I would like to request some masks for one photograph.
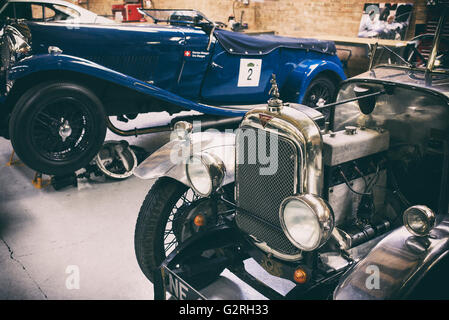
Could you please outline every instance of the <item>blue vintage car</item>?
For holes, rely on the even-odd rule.
[[[108,116],[116,116],[125,122],[141,113],[167,111],[171,115],[187,109],[204,113],[199,119],[216,125],[219,118],[226,123],[238,121],[246,112],[267,99],[272,74],[276,74],[282,98],[286,101],[314,106],[319,102],[332,102],[338,84],[345,76],[333,42],[279,37],[271,35],[251,36],[219,29],[215,24],[196,11],[187,10],[144,10],[145,14],[154,20],[155,24],[125,25],[103,25],[93,24],[73,25],[45,22],[18,23],[4,27],[2,42],[2,100],[0,133],[10,139],[17,154],[31,168],[42,173],[62,175],[84,167],[96,154],[104,141],[106,128],[122,135],[134,135],[172,129],[171,125],[127,131],[114,127]]]

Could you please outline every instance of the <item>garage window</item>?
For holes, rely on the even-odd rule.
[[[31,20],[33,20],[42,21],[44,16],[44,9],[42,5],[35,4],[31,4]]]
[[[65,6],[59,5],[47,4],[49,5],[45,5],[45,21],[63,21],[74,20],[80,16],[79,12],[71,8]]]
[[[45,21],[53,21],[55,17],[56,13],[55,11],[47,6],[44,9]]]
[[[13,6],[13,14],[9,17],[13,18],[30,20],[39,21],[43,21],[44,13],[43,9],[44,10],[43,6],[38,4],[20,3],[14,3]]]

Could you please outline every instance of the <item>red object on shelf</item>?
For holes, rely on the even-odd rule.
[[[116,16],[121,14],[123,23],[124,22],[137,22],[142,21],[143,17],[138,11],[138,9],[142,7],[140,3],[132,4],[124,4],[112,5],[112,12],[115,18]]]

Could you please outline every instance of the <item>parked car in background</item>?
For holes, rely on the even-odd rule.
[[[167,111],[170,115],[186,110],[193,110],[205,114],[194,118],[212,124],[224,117],[238,122],[246,112],[267,99],[272,74],[276,72],[281,96],[286,101],[316,106],[318,101],[332,102],[338,84],[345,76],[333,42],[270,36],[251,36],[218,29],[215,24],[195,10],[143,10],[159,24],[145,25],[102,25],[80,24],[74,29],[59,23],[26,21],[26,25],[7,26],[3,35],[2,53],[3,69],[1,120],[2,135],[10,138],[17,154],[30,168],[43,173],[60,175],[73,172],[85,166],[97,153],[104,140],[106,127],[119,135],[135,135],[173,129],[171,125],[124,131],[114,126],[108,117],[115,116],[125,122],[141,113]],[[21,32],[31,38],[20,37]]]
[[[391,49],[378,47],[372,54],[371,70],[342,83],[335,103],[323,105],[318,110],[330,109],[330,126],[322,131],[317,124],[317,111],[309,107],[292,108],[281,101],[273,80],[272,97],[266,105],[255,108],[246,113],[237,131],[222,133],[212,132],[192,133],[188,127],[137,167],[134,174],[143,179],[157,179],[142,204],[135,229],[135,251],[141,270],[154,284],[156,298],[165,299],[165,290],[178,299],[204,299],[199,290],[217,279],[225,267],[266,296],[273,299],[449,299],[449,231],[449,87],[448,42],[442,36],[445,20],[449,20],[448,5],[435,8],[441,11],[441,18],[432,39],[431,54],[427,57],[420,49],[423,41],[430,36],[421,37],[398,50],[403,56]],[[272,276],[292,281],[291,291],[282,294],[246,272],[244,261],[251,257]]]
[[[6,18],[15,19],[23,19],[28,21],[43,22],[81,23],[91,24],[96,23],[106,24],[115,23],[114,21],[98,15],[88,10],[69,2],[60,0],[44,0],[40,1],[20,0],[9,0],[4,2],[0,10],[0,19],[5,20]]]

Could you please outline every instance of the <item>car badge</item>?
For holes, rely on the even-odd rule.
[[[267,123],[274,117],[269,115],[263,114],[259,114],[259,118],[260,122],[263,127],[264,128],[265,128],[267,124]]]

